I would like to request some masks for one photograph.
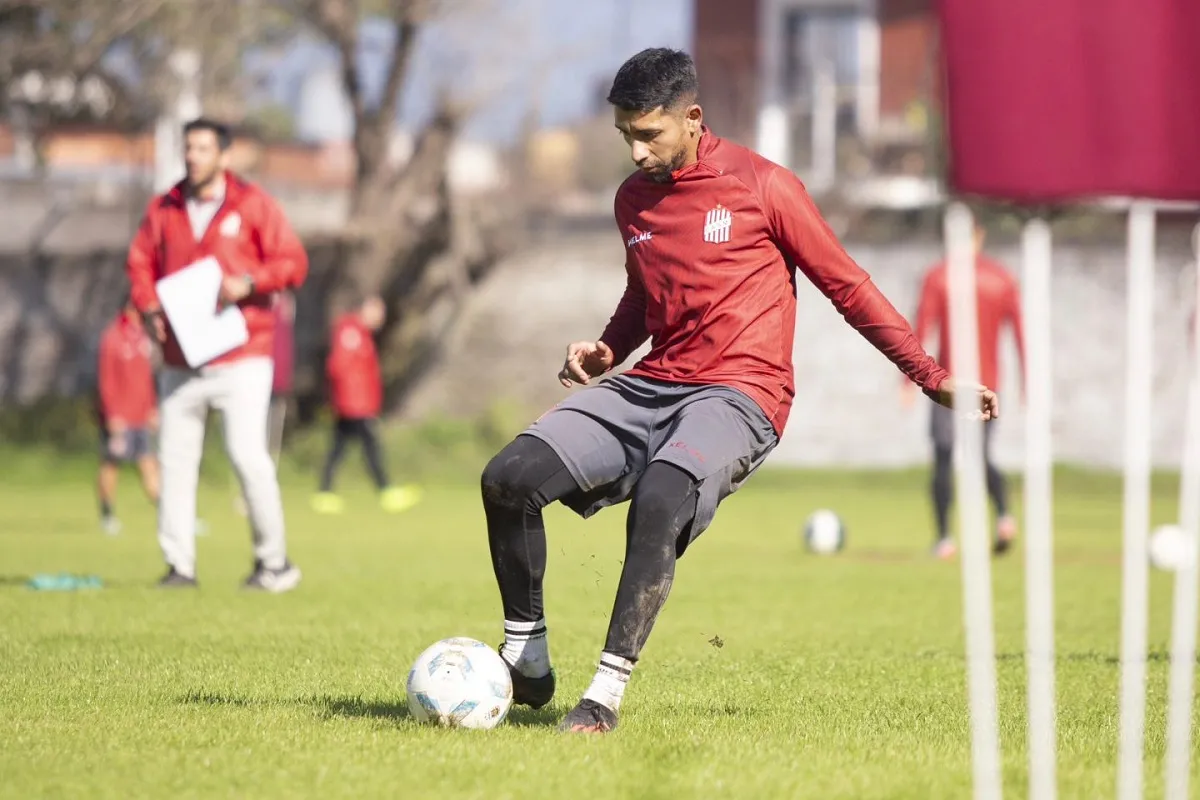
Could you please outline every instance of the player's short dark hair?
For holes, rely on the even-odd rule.
[[[182,127],[185,137],[192,132],[201,131],[207,131],[213,133],[217,140],[219,149],[223,151],[228,150],[232,144],[232,133],[229,127],[223,123],[209,118],[201,117],[188,122]]]
[[[648,48],[627,59],[617,72],[607,99],[609,103],[625,111],[648,112],[660,107],[666,110],[673,110],[696,101],[699,89],[694,61],[687,52],[667,48]]]

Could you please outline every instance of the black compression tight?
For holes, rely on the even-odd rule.
[[[946,538],[949,534],[949,515],[954,493],[954,477],[953,452],[950,447],[936,446],[934,452],[934,472],[931,484],[938,538]],[[985,444],[985,468],[987,489],[997,515],[1002,517],[1008,513],[1007,492],[1007,483],[1005,477],[990,459],[990,450]]]
[[[482,474],[482,490],[492,560],[506,620],[534,622],[544,615],[542,587],[546,564],[546,541],[541,509],[579,488],[553,449],[536,437],[519,436],[492,459]],[[696,512],[697,485],[690,475],[671,465],[655,461],[644,472],[635,489],[627,520],[626,553],[604,650],[636,662],[666,599],[674,579],[677,541],[687,532]]]

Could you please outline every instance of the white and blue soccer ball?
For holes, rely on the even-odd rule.
[[[846,531],[842,521],[836,513],[827,509],[819,509],[811,514],[806,521],[804,527],[804,543],[807,550],[814,553],[824,555],[839,552],[845,547],[846,539]]]
[[[503,722],[512,706],[513,692],[508,666],[497,652],[485,643],[467,637],[452,637],[436,642],[421,653],[410,670],[407,681],[407,703],[412,717],[419,722],[471,729],[491,729]]]

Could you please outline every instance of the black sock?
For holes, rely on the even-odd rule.
[[[935,447],[934,472],[931,489],[934,503],[938,540],[946,539],[949,535],[949,513],[953,496],[953,471],[952,448]]]
[[[108,518],[113,516],[113,508],[111,503],[107,500],[101,498],[100,503],[100,510],[102,518]]]
[[[634,493],[627,520],[627,550],[604,649],[605,653],[636,662],[672,586],[680,538],[686,533],[695,515],[697,502],[697,484],[691,476],[678,467],[662,462],[652,462],[640,479]]]
[[[546,563],[546,540],[541,510],[551,503],[577,490],[578,486],[561,460],[550,446],[536,437],[521,434],[489,462],[482,475],[481,484],[492,561],[507,621],[532,623],[543,619],[542,585]]]

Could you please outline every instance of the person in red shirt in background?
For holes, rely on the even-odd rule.
[[[980,355],[980,377],[985,386],[999,390],[999,349],[1000,334],[1006,325],[1011,325],[1024,375],[1024,354],[1019,285],[1015,277],[1002,266],[981,254],[986,232],[977,224],[975,231],[977,314]],[[930,488],[935,515],[937,537],[933,550],[937,557],[947,559],[955,555],[956,547],[949,534],[949,513],[953,498],[954,469],[953,465],[954,421],[950,410],[935,404],[931,410],[930,433],[934,448],[934,472]],[[948,305],[948,268],[944,261],[931,267],[924,278],[914,327],[917,336],[924,344],[933,326],[938,329],[938,364],[951,371],[951,340]],[[984,452],[987,488],[997,517],[993,552],[1000,554],[1005,553],[1016,536],[1016,522],[1009,510],[1006,479],[992,461],[991,448],[994,421],[987,421],[984,428]],[[910,406],[916,394],[906,385],[903,390],[905,404]]]
[[[113,511],[121,463],[137,464],[144,490],[151,503],[157,505],[159,498],[159,474],[158,463],[151,446],[151,438],[158,425],[157,403],[151,341],[144,328],[140,315],[130,299],[101,336],[98,358],[98,407],[102,434],[101,457],[97,486],[102,526],[111,536],[120,532],[121,524]]]
[[[296,589],[303,575],[288,557],[284,513],[275,464],[268,448],[268,416],[273,378],[272,354],[275,323],[270,304],[275,293],[299,288],[308,276],[308,253],[278,204],[264,190],[230,170],[232,134],[224,124],[203,118],[190,121],[183,127],[186,178],[150,202],[129,250],[126,268],[134,301],[163,350],[159,450],[163,501],[159,505],[159,542],[168,570],[158,584],[164,588],[197,587],[195,546],[197,489],[208,411],[218,408],[224,421],[226,450],[240,481],[247,506],[253,547],[253,569],[242,585],[248,590],[278,593]],[[157,295],[157,281],[210,257],[220,265],[223,275],[218,296],[219,305],[236,305],[246,322],[247,342],[201,365],[190,366]],[[205,299],[196,311],[215,312]]]
[[[319,493],[314,497],[313,508],[320,513],[340,513],[344,507],[343,499],[333,492],[334,476],[350,440],[357,439],[361,442],[369,471],[380,494],[381,506],[387,511],[398,514],[419,502],[419,489],[413,485],[391,486],[383,461],[382,449],[375,427],[382,408],[382,379],[377,349],[373,337],[383,326],[386,316],[386,306],[381,298],[372,296],[362,302],[357,309],[340,317],[334,324],[326,368],[331,403],[335,414],[333,438],[322,472]]]

